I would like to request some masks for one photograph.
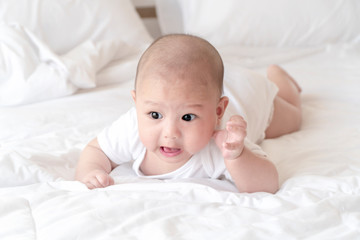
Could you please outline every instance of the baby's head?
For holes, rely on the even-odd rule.
[[[176,168],[176,164],[180,165],[187,161],[191,156],[202,149],[210,140],[225,111],[228,101],[227,97],[221,97],[223,89],[223,75],[224,71],[222,59],[216,49],[207,41],[198,37],[180,34],[163,36],[154,42],[144,53],[139,61],[136,78],[135,89],[132,93],[136,105],[140,138],[149,153]]]
[[[195,36],[180,34],[171,34],[160,38],[153,42],[149,48],[145,51],[140,60],[138,65],[135,83],[135,89],[137,89],[144,79],[146,80],[148,74],[161,74],[159,75],[177,74],[181,80],[179,81],[185,81],[188,79],[192,79],[194,84],[207,84],[217,90],[219,98],[222,94],[223,88],[223,81],[224,69],[222,60],[218,52],[210,43],[203,39]],[[167,81],[180,80],[177,78],[164,78]]]

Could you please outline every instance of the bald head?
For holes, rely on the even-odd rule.
[[[135,90],[147,74],[155,72],[159,74],[175,73],[180,77],[177,79],[186,79],[191,74],[195,74],[199,76],[198,78],[199,84],[204,84],[204,81],[214,86],[218,91],[220,97],[223,90],[223,76],[224,72],[222,60],[218,52],[210,43],[203,39],[195,36],[180,34],[173,34],[164,36],[154,41],[144,53],[141,58],[138,64],[135,85]]]

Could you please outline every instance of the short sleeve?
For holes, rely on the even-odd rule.
[[[98,135],[97,139],[100,146],[103,151],[108,157],[112,161],[117,164],[128,162],[135,160],[141,153],[144,147],[140,140],[138,133],[138,126],[137,122],[136,109],[132,108],[126,113],[119,117],[116,121],[106,128]]]

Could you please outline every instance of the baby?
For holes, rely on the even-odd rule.
[[[122,163],[133,162],[133,170],[139,176],[164,179],[175,178],[224,178],[232,180],[240,192],[257,192],[262,191],[274,193],[279,189],[278,174],[276,168],[259,146],[247,137],[247,123],[241,115],[231,115],[226,122],[221,123],[229,103],[229,98],[223,95],[223,85],[224,69],[222,60],[217,50],[208,41],[195,36],[179,34],[174,34],[161,37],[146,50],[139,61],[135,83],[135,90],[131,91],[135,106],[103,131],[85,147],[80,157],[76,172],[76,179],[84,183],[90,189],[109,186],[115,183],[109,173]],[[298,130],[301,123],[300,89],[294,79],[278,66],[273,65],[268,68],[267,74],[269,80],[265,79],[272,93],[270,101],[266,101],[272,111],[261,112],[267,124],[262,131],[267,138],[274,138]]]

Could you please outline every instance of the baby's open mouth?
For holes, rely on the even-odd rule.
[[[171,148],[163,146],[161,146],[160,149],[160,151],[164,156],[169,157],[173,157],[178,155],[183,151],[179,148]]]

